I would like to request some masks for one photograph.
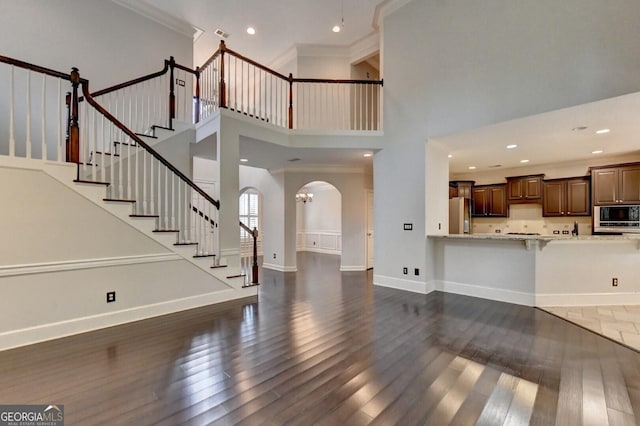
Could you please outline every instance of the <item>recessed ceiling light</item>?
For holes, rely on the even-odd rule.
[[[240,161],[241,162],[248,162],[249,160],[245,158],[241,158]]]
[[[362,155],[364,156],[362,157],[368,158],[373,156],[373,154],[371,153],[366,153]]]
[[[519,145],[515,144],[509,144],[511,145],[507,145],[506,148],[509,149],[513,149],[517,147]]]
[[[448,158],[453,158],[453,156],[454,155],[450,154],[449,153]]]
[[[248,28],[247,26],[246,32],[250,35],[255,35],[256,33],[256,31],[254,27],[250,26]]]
[[[603,150],[596,150],[592,151],[592,154],[599,154],[603,153]]]
[[[471,170],[475,170],[476,168],[476,166],[469,166],[468,169]]]
[[[530,161],[527,159],[522,159],[524,160],[520,160],[520,163],[527,163]]]
[[[573,128],[572,127],[572,131],[582,131],[587,129],[589,127],[585,126],[578,126]]]
[[[610,129],[606,128],[598,130],[594,133],[599,134],[605,134],[610,132]]]
[[[339,33],[341,31],[341,27],[339,25],[335,25],[332,29],[333,32],[335,33]]]

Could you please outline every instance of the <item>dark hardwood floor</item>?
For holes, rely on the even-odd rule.
[[[525,425],[636,425],[640,416],[640,354],[537,309],[436,292],[422,295],[372,286],[372,272],[338,273],[338,257],[307,253],[299,255],[299,272],[286,274],[264,270],[258,303],[244,305],[236,303],[207,307],[0,353],[0,403],[40,404],[57,403],[65,405],[66,425],[175,425],[179,424],[306,425]]]

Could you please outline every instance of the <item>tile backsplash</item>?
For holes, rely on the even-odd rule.
[[[542,217],[542,206],[538,204],[518,204],[509,206],[509,217],[505,218],[473,218],[472,223],[472,229],[474,234],[514,233],[537,233],[543,235],[553,235],[556,230],[560,235],[565,231],[571,232],[574,222],[578,223],[579,234],[588,235],[592,234],[592,222],[590,216],[572,217]]]

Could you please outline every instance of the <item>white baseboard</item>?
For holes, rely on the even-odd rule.
[[[366,266],[362,265],[341,265],[339,270],[342,272],[362,271],[366,271],[367,270]]]
[[[632,292],[628,293],[598,293],[576,294],[536,294],[536,306],[542,307],[563,306],[585,306],[608,305],[636,305],[640,304],[640,293]]]
[[[278,265],[266,263],[263,263],[261,267],[281,272],[297,272],[297,267],[287,266]]]
[[[373,281],[374,285],[382,286],[421,294],[427,294],[431,292],[435,289],[433,283],[403,279],[379,275],[374,274]]]
[[[257,296],[257,287],[250,287],[242,290],[224,290],[175,300],[92,316],[80,318],[0,333],[0,351],[64,337],[122,324],[218,303]]]
[[[301,248],[297,248],[298,253],[299,252],[311,252],[325,254],[337,255],[341,255],[341,250],[336,250],[326,249],[315,247],[303,247]]]
[[[510,303],[527,306],[535,306],[536,299],[534,294],[497,288],[468,284],[445,281],[434,281],[436,290],[451,293],[475,297]]]
[[[0,277],[35,274],[40,273],[67,271],[106,267],[169,261],[182,259],[182,257],[176,253],[158,253],[158,254],[126,256],[94,259],[84,259],[67,261],[47,262],[35,264],[14,265],[0,266]]]

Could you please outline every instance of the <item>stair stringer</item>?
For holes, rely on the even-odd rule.
[[[192,246],[175,246],[176,238],[175,233],[153,232],[157,227],[156,223],[157,219],[151,218],[140,218],[130,217],[132,210],[130,203],[108,202],[102,200],[107,197],[108,190],[102,185],[74,183],[76,169],[75,165],[67,163],[57,163],[41,162],[41,169],[50,176],[135,229],[162,245],[232,289],[238,294],[238,298],[242,298],[257,295],[257,287],[243,287],[244,279],[240,277],[236,278],[226,278],[241,274],[239,268],[228,267],[218,268],[211,268],[212,262],[210,257],[194,258],[195,250]]]

